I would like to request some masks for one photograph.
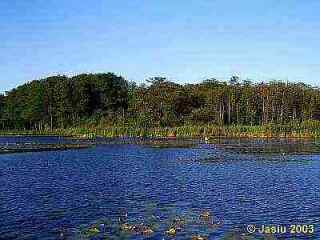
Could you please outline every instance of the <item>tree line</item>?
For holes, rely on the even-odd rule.
[[[212,124],[221,126],[228,125],[259,125],[274,124],[281,125],[290,122],[300,123],[312,120],[320,120],[320,89],[301,83],[291,83],[283,81],[275,81],[255,83],[248,80],[242,80],[236,76],[232,76],[229,81],[220,81],[214,78],[205,80],[196,84],[179,84],[162,77],[149,78],[144,84],[138,85],[112,73],[101,73],[97,74],[82,74],[70,77],[60,75],[32,81],[11,90],[0,96],[0,129],[5,130],[13,129],[38,130],[74,127],[86,124],[109,126],[126,126],[150,128],[155,127],[171,127],[187,125]]]

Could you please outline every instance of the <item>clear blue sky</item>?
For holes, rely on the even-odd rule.
[[[237,74],[244,78],[250,78],[256,80],[281,79],[300,81],[319,86],[320,64],[319,56],[320,52],[320,0],[268,0],[264,1],[250,0],[186,0],[182,1],[176,0],[88,0],[0,0],[0,91],[8,90],[26,81],[54,74],[71,74],[83,72],[99,72],[112,71],[134,81],[141,82],[149,77],[162,75],[181,83],[188,82],[197,82],[208,77],[227,79],[233,74]]]

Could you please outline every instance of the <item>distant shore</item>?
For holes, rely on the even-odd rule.
[[[314,139],[318,139],[320,136],[320,128],[317,126],[306,126],[274,125],[252,126],[242,126],[234,125],[226,126],[206,125],[198,126],[161,127],[148,128],[138,127],[124,127],[120,126],[112,127],[90,126],[78,127],[72,127],[63,129],[43,130],[12,130],[0,131],[0,136],[43,136],[70,137],[78,139],[93,139],[97,137],[104,137],[108,138],[119,137],[150,137],[173,138],[197,138],[201,139],[220,138],[281,138]]]

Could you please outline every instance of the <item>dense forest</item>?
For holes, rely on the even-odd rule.
[[[26,130],[63,129],[78,126],[92,125],[108,127],[115,126],[124,126],[150,128],[156,128],[202,125],[207,124],[222,126],[238,125],[245,126],[265,125],[270,124],[282,125],[290,122],[299,124],[311,121],[320,120],[320,89],[301,83],[292,83],[281,81],[275,81],[255,83],[248,80],[242,80],[236,76],[232,76],[229,81],[222,81],[212,78],[197,84],[179,84],[161,77],[149,78],[144,84],[138,85],[112,73],[103,73],[99,74],[83,74],[71,77],[63,76],[54,76],[39,80],[31,81],[0,96],[0,129],[5,130],[15,129]]]

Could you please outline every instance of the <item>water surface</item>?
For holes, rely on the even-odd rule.
[[[222,239],[229,232],[243,233],[247,224],[314,224],[317,232],[312,236],[299,235],[297,239],[319,239],[320,207],[320,157],[318,153],[299,155],[289,153],[275,154],[238,153],[224,147],[218,143],[206,144],[197,142],[192,148],[154,148],[148,145],[134,144],[100,144],[95,148],[65,151],[0,155],[0,239],[78,239],[82,230],[101,221],[115,225],[121,213],[128,212],[128,221],[132,223],[143,223],[157,222],[157,231],[149,238],[158,239],[170,239],[164,233],[171,220],[177,216],[197,220],[200,213],[207,209],[212,212],[216,221],[223,221],[223,226],[215,230],[209,229],[204,225],[192,223],[181,233],[177,235],[176,239],[191,239],[192,234],[207,236],[211,239]],[[31,142],[52,143],[64,140],[60,138],[7,138],[1,137],[0,144],[19,142]],[[243,144],[233,140],[228,140],[222,144]],[[314,142],[306,142],[305,147],[316,146]],[[258,144],[268,146],[269,143],[259,140]],[[141,239],[145,236],[135,235],[130,238]],[[101,234],[92,239],[103,239]],[[293,236],[279,236],[287,239]]]

